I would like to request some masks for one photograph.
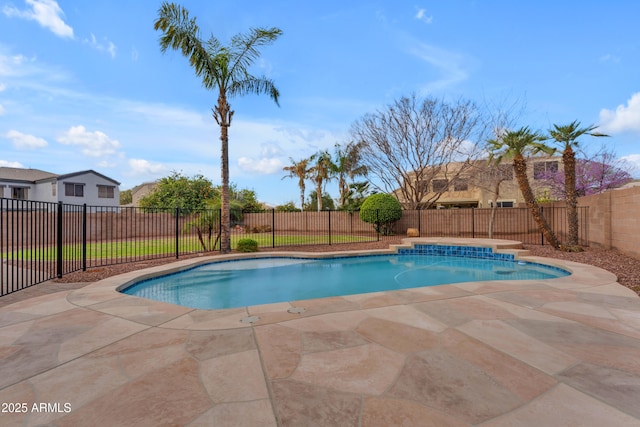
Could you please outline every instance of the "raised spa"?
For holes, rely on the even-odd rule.
[[[272,257],[213,262],[179,272],[137,282],[122,291],[127,294],[199,309],[219,309],[347,295],[467,282],[494,280],[532,280],[557,278],[570,275],[566,270],[546,265],[515,260],[512,254],[494,253],[491,248],[430,245],[417,245],[410,249],[400,249],[397,254],[335,257],[329,258]]]

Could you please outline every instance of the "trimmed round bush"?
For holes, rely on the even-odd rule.
[[[257,252],[258,250],[258,242],[255,240],[247,238],[243,238],[238,241],[236,248],[239,252]]]
[[[398,200],[390,194],[375,194],[368,197],[361,206],[360,211],[360,219],[364,222],[373,224],[377,233],[384,235],[388,235],[392,234],[392,224],[397,221],[402,217],[402,207]]]

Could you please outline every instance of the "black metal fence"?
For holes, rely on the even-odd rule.
[[[187,212],[174,208],[149,210],[130,207],[108,207],[0,199],[0,296],[76,271],[95,267],[161,258],[171,258],[219,250],[219,226],[220,212],[215,210]],[[254,214],[232,211],[231,244],[234,249],[241,238],[252,238],[263,248],[273,248],[285,246],[354,243],[366,242],[389,238],[377,234],[372,224],[361,221],[358,212],[329,211],[315,212],[278,212],[271,210]],[[408,228],[415,228],[421,236],[488,238],[491,209],[441,210],[404,211],[402,218],[393,225],[393,238],[406,235]],[[527,209],[505,208],[496,210],[493,225],[493,238],[513,239],[532,244],[545,244],[542,236]],[[544,208],[544,214],[561,241],[565,239],[567,230],[566,208]],[[588,208],[580,208],[580,244],[588,245]]]

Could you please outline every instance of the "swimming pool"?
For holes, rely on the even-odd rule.
[[[432,255],[416,249],[391,255],[375,255],[318,259],[287,257],[275,257],[215,262],[176,273],[145,280],[132,285],[121,292],[128,294],[198,309],[220,309],[374,292],[466,282],[493,280],[517,280],[548,279],[566,276],[571,273],[558,268],[535,263],[518,261],[502,254],[479,252],[472,258],[450,255]]]

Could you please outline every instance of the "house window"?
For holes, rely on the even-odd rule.
[[[546,161],[544,162],[538,162],[534,163],[534,179],[543,179],[548,177],[552,174],[558,172],[558,161]]]
[[[417,191],[420,192],[424,193],[428,193],[428,181],[417,181],[416,185],[417,187]]]
[[[432,181],[432,186],[433,192],[439,193],[447,191],[448,185],[448,180],[446,179],[435,179],[433,180]]]
[[[66,183],[65,184],[65,196],[70,197],[83,197],[84,195],[84,184]]]
[[[468,191],[468,179],[466,178],[459,178],[454,181],[454,191]]]
[[[98,190],[98,197],[101,198],[109,198],[113,199],[114,197],[114,186],[98,185],[97,184]]]
[[[502,208],[513,208],[514,206],[514,202],[512,201],[498,201],[497,203],[497,207]]]
[[[11,187],[11,195],[12,199],[21,200],[27,200],[28,198],[28,187]]]

